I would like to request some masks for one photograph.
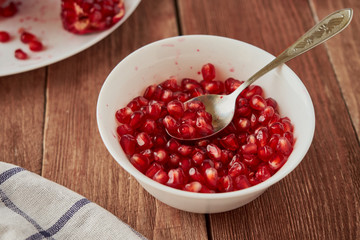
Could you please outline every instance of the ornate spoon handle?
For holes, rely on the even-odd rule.
[[[280,55],[267,65],[256,73],[241,85],[242,89],[241,90],[239,86],[239,93],[244,89],[251,84],[260,77],[276,67],[307,51],[320,44],[337,34],[347,27],[351,20],[353,14],[353,10],[349,8],[345,9],[339,10],[331,14],[325,18],[317,24],[302,36],[293,44],[281,53]]]

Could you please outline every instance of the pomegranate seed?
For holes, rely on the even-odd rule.
[[[185,102],[190,99],[190,95],[188,93],[180,92],[174,92],[173,94],[173,98],[178,100],[182,102]]]
[[[268,167],[264,165],[265,166],[260,166],[257,171],[255,175],[255,177],[259,180],[263,182],[264,181],[271,177],[272,174],[271,173]]]
[[[37,39],[35,35],[31,33],[25,31],[21,33],[20,40],[24,43],[29,43],[33,41],[36,41]]]
[[[126,134],[131,134],[131,136],[134,132],[134,130],[127,124],[122,124],[124,125],[119,125],[117,128],[117,132],[120,137],[121,137]]]
[[[201,165],[200,168],[201,173],[204,174],[206,170],[207,169],[213,167],[214,167],[214,162],[210,159],[205,159]]]
[[[133,155],[135,152],[136,142],[135,138],[131,135],[130,134],[126,134],[122,136],[120,140],[120,144],[125,153],[125,154],[129,155]]]
[[[134,167],[140,171],[140,172],[144,173],[147,169],[149,164],[149,160],[144,156],[140,154],[135,153],[130,159],[130,161]]]
[[[255,95],[253,96],[252,96],[249,103],[250,107],[251,107],[256,110],[261,111],[265,109],[266,105],[266,101],[259,95]]]
[[[177,80],[174,78],[170,78],[172,79],[169,79],[160,84],[164,89],[168,89],[172,91],[178,91],[180,89],[178,85],[177,84]]]
[[[240,81],[233,78],[229,78],[225,81],[225,85],[226,93],[229,94],[236,90],[242,83]]]
[[[192,98],[200,96],[205,95],[205,92],[202,88],[198,87],[190,91],[190,94],[191,98]]]
[[[168,182],[169,178],[168,174],[162,169],[161,169],[157,171],[152,178],[154,180],[162,184],[166,184]]]
[[[159,85],[155,88],[153,95],[152,94],[152,99],[157,100],[161,100],[162,94],[163,96],[163,90],[164,92],[163,88]]]
[[[160,148],[161,149],[157,149],[153,151],[153,156],[155,161],[161,164],[163,164],[167,162],[168,160],[168,154],[164,149]]]
[[[257,134],[255,136],[257,140],[257,141],[259,144],[259,146],[265,146],[267,144],[269,137],[268,129],[265,127],[261,127],[261,128],[254,132]]]
[[[196,135],[196,129],[192,126],[188,124],[182,124],[178,129],[178,134],[184,138],[194,138]]]
[[[201,140],[200,139],[197,143],[197,146],[200,147],[205,147],[211,142],[209,140],[205,139]]]
[[[250,126],[252,129],[256,129],[257,128],[259,123],[257,117],[253,112],[250,117]]]
[[[140,130],[149,134],[154,133],[154,132],[157,127],[156,122],[152,119],[146,119],[144,123],[141,127]]]
[[[32,51],[41,51],[43,48],[43,46],[41,42],[36,40],[34,40],[30,42],[29,45],[29,49]]]
[[[278,155],[274,155],[268,162],[269,167],[273,170],[276,171],[282,167],[285,163],[287,159],[282,156],[277,154]]]
[[[220,148],[217,145],[213,144],[209,144],[206,149],[207,151],[208,156],[212,159],[216,161],[220,161],[221,159],[222,152]]]
[[[241,116],[245,117],[250,115],[251,113],[251,109],[248,100],[245,98],[238,98],[237,100],[235,113],[236,113],[237,116]]]
[[[250,143],[246,144],[242,146],[241,147],[241,152],[244,154],[256,154],[257,152],[257,145],[254,143]]]
[[[178,148],[178,152],[183,156],[189,156],[193,151],[193,147],[186,145],[180,145]]]
[[[202,102],[197,100],[193,100],[193,101],[187,103],[186,105],[186,109],[191,110],[189,111],[193,111],[195,112],[201,110],[205,110],[205,106]]]
[[[230,168],[229,169],[229,175],[234,178],[234,177],[238,176],[242,174],[246,174],[247,170],[246,172],[246,167],[243,163],[239,162],[234,162]]]
[[[250,129],[251,124],[249,119],[245,118],[240,118],[236,121],[235,122],[237,130],[244,132],[248,131],[249,127]]]
[[[167,142],[166,147],[167,149],[173,152],[177,151],[180,145],[180,143],[176,140],[172,138]]]
[[[174,153],[170,155],[169,160],[169,164],[173,167],[178,167],[181,160],[180,156]]]
[[[224,88],[224,86],[222,82],[216,81],[203,81],[202,84],[203,87],[207,93],[214,94],[221,94],[223,92]]]
[[[268,161],[269,159],[273,154],[273,150],[270,146],[264,145],[266,146],[262,146],[258,149],[258,153],[257,154],[259,158],[263,161]]]
[[[284,130],[284,128],[283,124],[279,122],[274,122],[276,123],[271,123],[273,124],[269,125],[269,131],[271,135],[276,134],[281,134],[279,135],[283,134]]]
[[[276,150],[286,156],[289,156],[293,149],[292,145],[287,138],[283,137],[280,137],[278,141],[278,143],[276,147]]]
[[[257,95],[261,96],[263,95],[263,91],[262,88],[256,85],[252,85],[250,86],[246,89],[246,90],[241,93],[241,96],[246,97],[244,98],[250,99],[254,96]]]
[[[171,187],[176,188],[181,188],[181,186],[185,184],[185,176],[184,172],[182,168],[179,168],[175,169],[170,169],[168,173],[168,175],[169,179],[166,184]]]
[[[178,128],[179,128],[179,124],[174,118],[169,115],[167,115],[163,120],[163,124],[166,129],[171,133],[175,133]]]
[[[224,176],[219,179],[219,190],[222,192],[229,192],[234,190],[233,181],[232,177],[228,175],[226,176]]]
[[[185,185],[184,190],[192,192],[200,192],[202,188],[202,184],[196,181],[189,183]]]
[[[205,171],[204,176],[206,184],[210,189],[216,189],[218,181],[218,173],[216,169],[212,167],[205,169]]]
[[[277,122],[281,121],[280,120],[280,115],[276,113],[275,113],[273,117],[272,117],[268,123],[268,127],[269,126],[274,123]]]
[[[191,167],[193,168],[190,168],[188,172],[189,174],[190,179],[194,181],[199,181],[197,182],[204,183],[205,181],[205,180],[203,176],[196,167]]]
[[[121,123],[126,124],[130,122],[130,118],[133,113],[133,112],[130,107],[125,107],[120,109],[115,113],[115,115],[116,119]]]
[[[190,91],[195,89],[196,88],[201,88],[201,85],[195,80],[187,78],[184,78],[181,82],[181,88],[185,91]]]
[[[234,154],[231,151],[227,150],[223,150],[225,149],[221,150],[222,152],[221,156],[221,160],[220,161],[224,164],[228,164],[230,160],[230,158],[231,160]]]
[[[148,158],[150,162],[153,162],[154,158],[153,160],[153,151],[151,149],[148,149],[141,151],[140,154]]]
[[[152,147],[153,145],[153,143],[150,137],[147,133],[143,132],[142,132],[138,134],[137,135],[136,137],[137,145],[139,148],[140,149],[148,149]]]
[[[285,119],[281,119],[281,123],[282,123],[284,128],[284,132],[293,132],[293,126],[289,120]]]
[[[260,161],[255,155],[243,155],[243,163],[249,167],[250,168],[258,167],[256,166],[259,165]]]
[[[239,133],[237,136],[239,145],[242,145],[246,143],[247,142],[248,134],[249,133]]]
[[[153,137],[153,142],[155,147],[161,147],[166,145],[167,141],[167,140],[165,136],[166,135],[161,134],[158,134]]]
[[[184,114],[184,105],[181,101],[177,100],[173,100],[167,104],[167,110],[169,114],[175,118],[181,118]]]
[[[256,138],[254,134],[250,134],[252,135],[248,135],[246,141],[246,143],[251,144],[249,143],[253,144],[256,144],[257,142]]]
[[[236,135],[233,133],[221,138],[220,143],[223,147],[229,150],[235,151],[236,150],[239,148],[239,144],[238,144]]]
[[[2,16],[6,17],[10,17],[14,16],[17,12],[18,10],[14,2],[11,1],[9,4],[1,9],[1,6],[0,9],[1,11],[0,12]]]
[[[133,112],[133,113],[130,118],[129,125],[134,128],[136,128],[140,127],[143,123],[145,119],[145,114],[141,111],[137,111]]]
[[[136,111],[140,109],[141,107],[138,101],[134,100],[130,101],[127,105],[127,107],[129,107],[132,111]]]
[[[195,153],[192,157],[193,163],[196,165],[201,165],[203,162],[205,158],[204,154],[200,152],[195,152]]]
[[[235,154],[228,165],[229,167],[233,167],[231,166],[233,165],[237,162],[241,162],[242,158],[241,158],[240,154]]]
[[[16,51],[15,49],[15,57],[20,60],[24,60],[28,58],[27,54],[23,51],[21,49],[17,49]]]
[[[165,104],[166,103],[170,102],[173,98],[173,92],[171,90],[165,89],[162,94],[161,98],[161,102],[162,100]]]
[[[179,162],[179,166],[183,169],[184,173],[188,173],[189,169],[192,167],[191,160],[190,158],[184,158]]]
[[[209,63],[204,65],[203,64],[201,71],[203,78],[206,81],[210,81],[214,79],[215,77],[215,68],[213,64]]]
[[[267,98],[266,101],[267,106],[269,106],[273,107],[274,110],[276,110],[278,105],[276,101],[277,100],[275,100],[272,98]]]
[[[240,175],[234,178],[234,184],[235,188],[239,190],[248,188],[252,186],[249,181],[245,175]]]
[[[151,85],[147,87],[143,95],[143,97],[144,97],[149,100],[153,98],[152,97],[155,91],[156,86],[155,85]]]
[[[2,43],[7,42],[10,40],[10,36],[8,32],[4,31],[0,31],[0,42],[4,42]]]
[[[280,136],[279,134],[273,134],[269,140],[268,145],[274,150],[275,150],[278,144],[278,143]]]
[[[145,175],[149,177],[150,178],[152,178],[158,171],[162,169],[162,166],[160,164],[156,163],[152,163],[146,172]]]
[[[270,106],[268,106],[263,109],[265,110],[263,110],[258,118],[258,122],[261,123],[265,123],[269,122],[272,118],[274,116],[275,112],[274,108]]]
[[[202,136],[205,136],[210,135],[214,132],[213,127],[211,124],[211,123],[206,122],[206,120],[202,117],[198,117],[196,120],[197,133]]]
[[[294,143],[294,138],[293,133],[289,132],[286,132],[282,135],[287,138],[291,144],[292,146]]]

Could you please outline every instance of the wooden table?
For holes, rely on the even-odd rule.
[[[111,35],[94,46],[72,57],[52,65],[28,72],[0,78],[0,161],[16,164],[76,191],[109,211],[150,239],[360,239],[360,150],[359,146],[360,128],[360,47],[360,2],[356,0],[301,0],[293,1],[229,0],[225,1],[201,0],[144,0],[130,18]],[[301,164],[287,177],[250,204],[233,211],[217,214],[192,214],[172,208],[154,199],[126,172],[112,159],[102,142],[97,129],[95,109],[99,91],[106,77],[119,61],[138,48],[156,40],[183,34],[209,34],[229,37],[250,43],[276,55],[322,18],[334,11],[346,7],[353,7],[355,16],[350,26],[339,35],[322,45],[288,63],[303,81],[310,93],[315,107],[316,119],[316,129],[313,143]]]

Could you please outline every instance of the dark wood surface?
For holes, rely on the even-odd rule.
[[[67,187],[79,193],[108,210],[149,239],[360,239],[360,149],[359,145],[360,127],[360,49],[357,45],[360,41],[360,2],[356,0],[263,1],[229,0],[225,1],[207,0],[166,0],[148,1],[144,0],[129,19],[111,35],[92,47],[72,57],[49,66],[28,72],[0,78],[0,147],[0,160],[19,165]],[[303,81],[308,89],[314,104],[316,117],[316,129],[313,143],[301,164],[288,176],[250,204],[229,212],[217,214],[193,214],[174,209],[154,199],[128,174],[111,158],[100,138],[97,128],[95,110],[98,94],[104,80],[114,66],[131,52],[153,41],[181,34],[209,34],[229,37],[250,43],[276,55],[293,42],[320,19],[334,11],[346,7],[353,7],[355,16],[348,29],[324,44],[287,63]]]

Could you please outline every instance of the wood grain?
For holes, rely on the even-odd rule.
[[[73,57],[51,66],[48,72],[47,99],[45,130],[45,152],[43,166],[43,176],[61,184],[83,195],[111,212],[135,229],[150,239],[206,239],[206,227],[204,215],[189,214],[169,207],[157,201],[151,196],[126,172],[115,162],[107,151],[100,138],[97,128],[95,111],[98,94],[103,82],[114,66],[131,52],[146,44],[163,38],[177,35],[174,1],[162,1],[142,1],[132,16],[117,30],[107,38],[89,49]]]
[[[348,8],[353,8],[354,14],[352,21],[348,28],[342,32],[339,36],[326,43],[330,59],[333,65],[335,73],[341,87],[342,93],[350,114],[353,125],[356,130],[358,139],[360,142],[360,82],[357,80],[360,76],[360,64],[360,50],[358,46],[360,41],[360,34],[358,30],[360,27],[360,15],[358,14],[360,10],[360,2],[355,0],[335,1],[325,1],[313,0],[311,1],[314,14],[317,18],[322,19],[330,13],[339,9]]]
[[[45,100],[45,87],[46,73],[45,68],[33,71],[0,78],[0,110],[1,114],[0,121],[0,144],[1,148],[0,155],[0,161],[8,162],[22,167],[40,175],[41,171],[43,140],[44,110]]]
[[[239,209],[230,212],[210,215],[210,230],[212,239],[359,239],[360,215],[359,191],[360,175],[359,161],[360,157],[360,152],[355,130],[351,124],[350,116],[339,87],[337,78],[325,47],[320,46],[287,64],[301,77],[313,100],[316,114],[316,131],[312,146],[301,164],[285,179],[271,188],[255,201]],[[183,34],[205,33],[225,36],[241,40],[262,48],[276,55],[293,42],[315,23],[309,3],[305,1],[226,1],[226,4],[221,4],[217,1],[202,1],[180,0],[179,5],[179,13]],[[197,14],[203,11],[207,14]]]

